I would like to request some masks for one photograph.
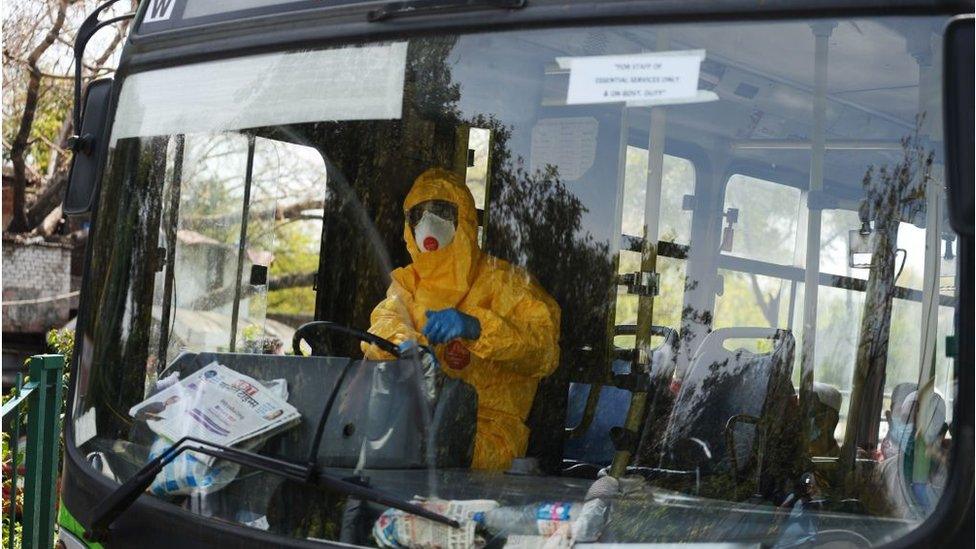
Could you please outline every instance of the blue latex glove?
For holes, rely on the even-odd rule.
[[[438,344],[445,343],[457,338],[476,339],[480,336],[481,331],[480,322],[475,318],[452,308],[435,311],[426,311],[427,322],[423,330],[423,334],[431,344]]]

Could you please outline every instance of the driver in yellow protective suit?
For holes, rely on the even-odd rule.
[[[477,242],[477,213],[471,193],[457,173],[434,168],[419,175],[404,202],[406,220],[403,236],[413,263],[391,272],[392,281],[385,298],[372,312],[370,332],[398,344],[413,341],[432,347],[446,375],[464,380],[478,391],[477,429],[472,467],[478,469],[504,469],[526,452],[529,430],[525,424],[540,378],[551,374],[558,365],[560,308],[527,271],[481,251]],[[373,345],[362,344],[367,359],[390,359],[388,355]]]

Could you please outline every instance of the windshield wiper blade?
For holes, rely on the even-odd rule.
[[[368,21],[373,22],[381,21],[393,18],[449,11],[453,12],[486,9],[519,9],[525,7],[527,0],[408,0],[388,3],[376,9],[370,10],[367,15]]]
[[[265,456],[251,452],[217,444],[193,437],[183,437],[147,463],[129,479],[111,493],[95,507],[91,523],[85,534],[87,540],[99,542],[106,539],[111,525],[148,487],[165,466],[185,451],[193,451],[282,476],[288,479],[308,484],[316,484],[341,494],[387,506],[456,528],[460,527],[459,522],[415,504],[361,484],[319,473],[313,464],[306,464]]]

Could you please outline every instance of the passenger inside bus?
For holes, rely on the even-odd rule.
[[[900,450],[897,435],[901,434],[908,427],[902,420],[899,412],[902,404],[908,396],[916,390],[917,384],[906,382],[897,385],[892,389],[891,400],[891,407],[884,412],[888,426],[888,430],[880,445],[880,454],[879,459],[885,459],[895,456]]]
[[[818,456],[827,456],[834,457],[839,456],[840,450],[834,434],[839,421],[839,416],[842,400],[842,395],[836,388],[828,384],[816,382],[814,386],[815,398],[810,438],[811,439],[810,450],[811,455]]]
[[[910,516],[919,507],[926,508],[932,506],[934,490],[944,489],[946,456],[944,436],[947,431],[945,401],[935,392],[923,403],[918,403],[917,390],[906,394],[902,393],[898,406],[891,411],[892,427],[886,439],[891,441],[892,454],[881,461],[878,465],[874,482],[880,489],[875,497],[864,498],[872,512],[901,518]]]
[[[514,459],[525,454],[530,431],[525,424],[539,379],[551,373],[558,365],[560,308],[528,272],[481,251],[477,241],[477,214],[471,193],[456,173],[434,168],[419,175],[404,202],[405,221],[403,237],[413,263],[394,270],[386,298],[372,310],[370,332],[405,347],[418,344],[432,346],[446,376],[462,379],[475,387],[479,400],[477,426],[472,467],[478,469],[506,469]],[[391,357],[374,345],[363,343],[363,350],[369,359],[385,359]]]

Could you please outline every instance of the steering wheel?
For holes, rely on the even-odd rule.
[[[293,353],[297,356],[304,356],[301,350],[300,343],[303,339],[311,343],[309,336],[314,333],[333,332],[352,337],[360,341],[366,342],[374,345],[398,358],[401,356],[398,346],[390,341],[365,331],[328,321],[312,321],[302,325],[294,332],[292,343]],[[322,346],[326,354],[330,354],[327,346]],[[313,355],[318,347],[313,345]]]

